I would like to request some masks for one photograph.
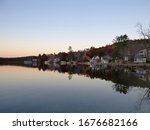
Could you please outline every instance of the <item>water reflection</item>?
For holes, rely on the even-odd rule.
[[[149,88],[145,90],[144,94],[140,95],[139,100],[137,103],[136,109],[138,113],[138,111],[142,112],[147,111],[147,112],[150,111],[150,93],[150,88]],[[147,106],[146,105],[149,106],[149,107],[146,107],[149,109],[147,110],[143,110],[143,106]],[[143,111],[141,111],[141,110],[142,110]]]
[[[139,87],[146,88],[150,88],[150,72],[149,68],[133,68],[131,67],[129,68],[105,65],[97,66],[80,65],[76,66],[67,65],[51,64],[47,65],[43,64],[37,65],[39,64],[33,64],[35,65],[29,64],[10,64],[12,65],[21,66],[25,67],[38,68],[39,71],[57,71],[60,73],[68,73],[68,78],[70,81],[73,77],[73,74],[83,75],[92,79],[96,78],[103,79],[107,81],[111,81],[116,84],[112,86],[115,91],[125,94],[128,93],[129,89],[133,87]],[[5,65],[7,64],[2,64]]]
[[[40,71],[56,71],[60,73],[63,73],[68,74],[68,80],[72,80],[74,79],[74,75],[80,75],[86,77],[90,79],[99,79],[107,81],[110,81],[114,84],[110,87],[112,87],[112,90],[118,93],[125,95],[130,94],[130,93],[132,90],[136,91],[136,88],[140,88],[142,91],[141,90],[141,94],[138,95],[137,103],[135,106],[135,110],[132,112],[150,112],[150,72],[149,68],[132,68],[134,67],[128,68],[113,66],[104,65],[102,66],[95,66],[77,65],[79,66],[67,65],[52,64],[46,65],[44,64],[40,65],[36,64],[32,65],[23,63],[25,64],[14,64],[12,65],[27,67],[33,68],[37,68]],[[5,65],[7,64],[2,64]],[[147,110],[144,109],[146,108]]]

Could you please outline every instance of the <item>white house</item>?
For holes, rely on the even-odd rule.
[[[137,55],[134,57],[134,63],[146,63],[146,57]]]
[[[60,62],[60,58],[55,58],[53,62],[53,63],[57,63]]]
[[[100,57],[99,56],[96,56],[92,57],[92,59],[90,61],[91,64],[98,64],[100,61]]]
[[[105,56],[101,57],[101,63],[108,63],[113,59],[109,56]]]
[[[32,61],[30,60],[28,60],[23,62],[25,63],[23,64],[28,65],[32,65]]]
[[[146,63],[147,59],[146,57],[147,55],[147,50],[146,49],[142,49],[144,50],[140,50],[135,56],[134,59],[134,63]]]

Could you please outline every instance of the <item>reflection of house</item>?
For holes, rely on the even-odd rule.
[[[146,71],[142,69],[136,69],[135,71],[139,79],[146,81]]]
[[[142,75],[146,74],[146,71],[142,69],[137,69],[135,70],[136,74],[142,74]]]
[[[92,65],[91,67],[92,71],[96,71],[100,70],[100,66],[98,66]]]

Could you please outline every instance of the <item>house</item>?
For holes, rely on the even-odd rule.
[[[23,64],[28,65],[32,65],[32,61],[30,60],[28,60],[23,62],[25,63]]]
[[[147,59],[147,49],[145,49],[138,51],[138,52],[134,57],[134,63],[146,63]]]
[[[146,57],[144,56],[136,55],[134,58],[134,63],[146,63]]]
[[[98,64],[100,61],[100,57],[99,56],[96,56],[92,57],[92,59],[90,61],[91,64]]]
[[[113,59],[109,56],[105,56],[101,57],[101,63],[108,63]]]
[[[60,62],[60,58],[56,57],[55,57],[53,61],[53,63],[57,63]]]

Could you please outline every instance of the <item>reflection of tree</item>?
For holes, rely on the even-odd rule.
[[[150,88],[148,88],[145,93],[141,99],[141,103],[143,100],[147,100],[149,103],[150,99]]]
[[[137,110],[140,111],[142,107],[143,104],[146,103],[150,105],[150,88],[146,89],[146,90],[144,94],[140,99],[139,103],[138,104]]]
[[[69,74],[68,77],[69,80],[73,79],[72,78],[72,74]]]
[[[46,71],[48,68],[48,66],[47,65],[43,65],[39,64],[38,67],[39,71],[40,70]]]
[[[131,86],[130,83],[131,85],[133,80],[131,79],[135,79],[132,75],[123,71],[123,69],[119,70],[112,70],[112,80],[114,83],[126,86]]]
[[[117,83],[113,85],[113,89],[117,91],[118,92],[125,94],[127,94],[129,90],[129,86],[126,86],[122,84],[117,84]]]
[[[129,92],[129,87],[133,87],[135,86],[143,88],[150,88],[150,84],[149,82],[150,80],[147,78],[147,80],[140,80],[137,76],[135,72],[136,71],[130,71],[130,68],[128,71],[124,71],[124,67],[110,66],[105,67],[101,66],[96,66],[95,68],[97,69],[91,69],[93,68],[87,65],[57,65],[52,63],[47,65],[41,62],[39,63],[35,66],[40,70],[47,71],[57,71],[60,73],[68,73],[69,75],[69,77],[67,78],[71,79],[73,74],[76,74],[85,76],[90,78],[93,79],[95,78],[104,80],[108,81],[112,81],[115,85],[113,86],[114,90],[115,90],[121,93],[125,94]],[[20,66],[29,67],[35,68],[35,67],[26,65],[22,63],[16,63],[11,65],[16,65]],[[148,76],[146,77],[150,76],[150,73],[147,73],[150,71],[146,71],[147,75]],[[8,64],[4,63],[6,64],[1,64],[3,65]]]

